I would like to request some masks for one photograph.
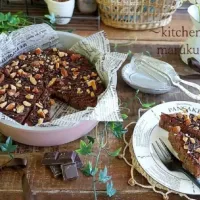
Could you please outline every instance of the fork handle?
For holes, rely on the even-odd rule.
[[[179,169],[179,171],[185,174],[200,190],[200,178],[199,180],[195,177],[189,172],[182,167],[182,168]]]

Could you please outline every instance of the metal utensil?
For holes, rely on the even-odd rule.
[[[182,167],[182,165],[181,161],[178,160],[171,152],[162,140],[159,137],[160,143],[156,141],[156,145],[152,144],[152,146],[155,152],[159,158],[160,160],[165,166],[168,170],[172,171],[176,171],[184,173],[199,189],[200,187],[200,180],[199,180],[196,178],[189,172]]]
[[[200,100],[200,87],[199,85],[188,81],[182,80],[171,65],[167,63],[151,57],[143,55],[135,55],[134,63],[140,67],[144,71],[149,73],[149,75],[153,76],[158,80],[160,80],[164,78],[166,82],[170,82],[173,85],[177,87],[182,90],[185,94],[192,98],[196,100]],[[184,84],[194,88],[197,89],[199,94],[197,95],[191,92],[182,85],[180,84]]]

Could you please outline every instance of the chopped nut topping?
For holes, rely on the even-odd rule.
[[[171,131],[174,133],[179,133],[181,131],[181,127],[179,126],[174,126],[176,127],[172,127]]]
[[[45,109],[43,111],[45,115],[49,112],[47,111],[49,110]]]
[[[34,67],[39,67],[40,65],[40,61],[34,61],[29,64]]]
[[[38,47],[35,51],[36,54],[38,55],[42,53],[42,50],[39,48]]]
[[[5,77],[4,74],[1,74],[0,77],[0,83],[2,83],[3,82]]]
[[[194,144],[196,143],[194,138],[190,138],[191,143]]]
[[[0,97],[0,102],[4,102],[6,99],[6,94],[4,94],[4,95]]]
[[[8,90],[8,92],[7,92],[9,96],[14,96],[16,92],[16,90],[10,89],[12,90]]]
[[[188,141],[188,137],[185,137],[184,135],[183,140],[185,143]]]
[[[36,79],[32,76],[30,76],[30,81],[33,85],[37,85],[37,83]]]
[[[57,50],[57,48],[53,48],[53,51],[56,52]]]
[[[60,65],[57,61],[56,65],[56,69],[57,69],[61,66]]]
[[[197,122],[195,121],[197,121],[197,117],[195,117],[197,116],[193,117],[193,121]]]
[[[89,79],[88,78],[87,76],[83,76],[83,78],[85,81]]]
[[[28,92],[29,92],[31,88],[29,87],[31,86],[25,86],[25,90]]]
[[[191,120],[188,118],[187,120],[186,118],[185,125],[188,126],[191,124]]]
[[[11,89],[16,91],[17,90],[16,86],[15,86],[11,84],[10,87]]]
[[[9,76],[12,70],[8,69],[4,69],[6,70],[4,71],[7,76]]]
[[[188,150],[186,149],[188,149],[188,145],[184,145],[184,149]]]
[[[90,93],[91,97],[95,97],[95,96],[94,92],[92,92]]]
[[[59,57],[64,57],[65,55],[65,53],[63,52],[58,52]]]
[[[71,71],[75,72],[73,71],[78,71],[78,68],[71,68]]]
[[[199,127],[197,126],[192,129],[194,130],[199,130]]]
[[[177,117],[181,119],[182,117],[183,119],[183,114],[181,113],[177,113]]]
[[[23,113],[25,107],[23,106],[25,105],[17,105],[16,110],[17,113]]]
[[[42,109],[39,109],[37,112],[38,116],[42,118],[45,118],[45,114]]]
[[[38,92],[39,94],[39,91],[37,87],[34,87],[32,91],[32,92],[37,94]]]
[[[200,153],[200,148],[196,148],[198,149],[195,149],[195,152]]]
[[[38,125],[42,124],[44,120],[43,118],[39,118],[38,121]]]
[[[23,105],[27,107],[30,107],[31,105],[31,103],[27,101],[23,101]]]
[[[10,74],[10,77],[13,78],[15,77],[17,73],[15,72],[14,72]]]
[[[48,66],[50,70],[53,70],[54,69],[54,65],[50,65]]]
[[[50,99],[50,105],[54,105],[55,104],[55,100],[54,99]]]
[[[43,108],[43,106],[41,102],[37,103],[36,102],[36,106],[40,108]]]
[[[80,89],[82,88],[77,88],[77,94],[80,94],[84,92]]]
[[[8,104],[5,109],[9,111],[14,109],[15,105],[15,103],[13,102],[9,104]]]
[[[12,61],[11,67],[13,67],[19,64],[19,63],[18,59],[17,61]]]
[[[50,87],[56,82],[57,78],[52,78],[50,82],[48,83],[48,87]]]
[[[16,86],[20,88],[21,87],[22,87],[21,83],[18,82],[17,81]]]
[[[63,77],[67,77],[68,75],[68,73],[66,69],[65,68],[61,68],[61,73]]]
[[[93,90],[97,90],[96,84],[95,80],[91,80],[87,82],[87,83],[89,87],[92,86]]]
[[[21,76],[23,74],[24,70],[23,69],[19,69],[18,72],[19,75]]]
[[[36,80],[37,78],[37,80],[42,78],[42,75],[38,74],[37,73],[34,77]]]
[[[65,68],[67,65],[67,61],[62,61],[62,64]]]
[[[6,102],[4,102],[0,104],[0,108],[4,108],[7,104],[7,100]]]
[[[75,71],[73,71],[73,75],[76,76],[80,75],[79,74],[79,72]]]
[[[20,61],[21,60],[25,60],[27,56],[22,54],[22,55],[19,56]]]
[[[90,94],[90,90],[88,89],[85,91],[89,94]]]
[[[69,85],[68,88],[71,89],[71,85]]]
[[[92,72],[91,75],[93,77],[97,76],[98,75],[94,72]]]
[[[34,95],[30,94],[28,94],[24,97],[27,99],[29,99],[29,100],[34,98]]]
[[[6,90],[7,89],[0,89],[0,95],[5,94]]]
[[[16,92],[14,96],[17,97],[18,97],[20,93],[18,92]]]

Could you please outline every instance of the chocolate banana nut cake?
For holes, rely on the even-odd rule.
[[[99,77],[95,68],[88,60],[88,59],[81,55],[70,51],[61,51],[56,48],[43,50],[38,48],[34,51],[22,54],[15,58],[0,69],[0,112],[1,112],[22,124],[27,124],[31,126],[45,122],[50,121],[50,109],[52,104],[54,104],[54,98],[59,98],[68,104],[68,105],[80,110],[86,109],[88,107],[92,107],[96,106],[98,96],[106,89]]]
[[[168,138],[171,144],[174,149],[178,154],[179,159],[183,162],[183,166],[189,171],[196,177],[199,178],[200,176],[200,130],[199,132],[200,126],[200,115],[194,116],[196,115],[184,113],[168,114],[162,113],[161,116],[159,124],[162,128],[168,131],[169,131],[169,136]]]

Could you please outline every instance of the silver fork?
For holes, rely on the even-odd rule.
[[[169,171],[175,171],[184,173],[199,189],[200,187],[200,180],[199,180],[195,177],[189,172],[182,167],[182,165],[181,161],[176,158],[171,152],[163,141],[159,138],[160,142],[160,144],[157,140],[155,143],[157,144],[152,144],[152,146],[155,152],[159,158],[160,160],[165,166]]]

